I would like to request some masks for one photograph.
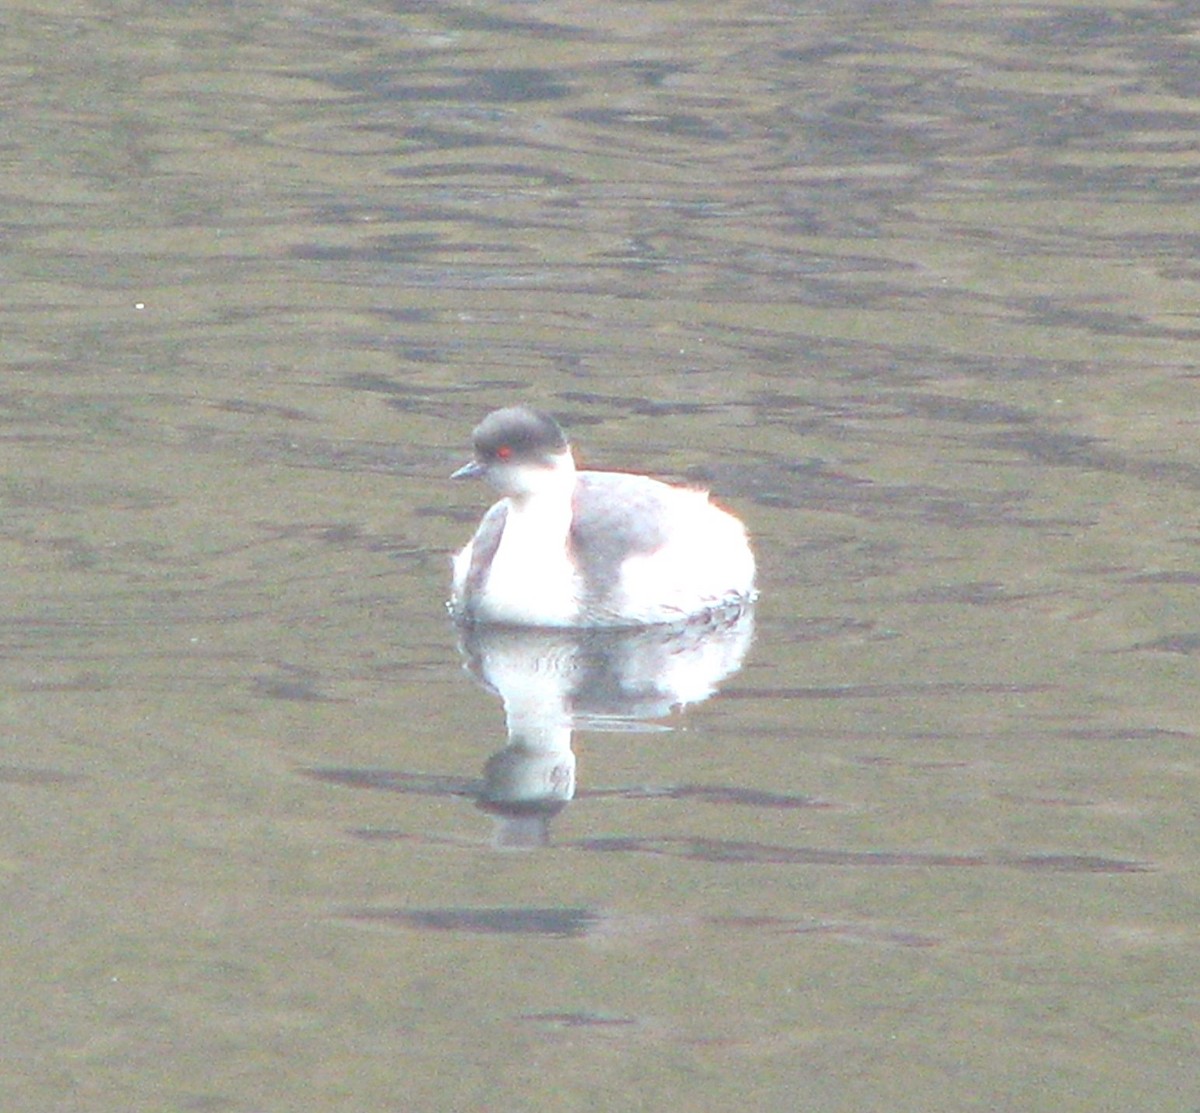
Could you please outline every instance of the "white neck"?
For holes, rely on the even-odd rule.
[[[542,504],[548,508],[552,504],[569,504],[571,495],[575,487],[576,471],[572,455],[569,450],[553,456],[549,465],[531,464],[511,465],[504,470],[502,491],[509,496],[515,508],[522,512],[531,503],[535,506]]]
[[[486,583],[486,608],[497,620],[549,626],[570,625],[578,616],[580,589],[578,576],[569,555],[569,536],[572,520],[575,471],[569,452],[557,457],[555,466],[514,468],[508,476],[509,507],[500,543],[493,557]]]

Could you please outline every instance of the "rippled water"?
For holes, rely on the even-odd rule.
[[[1197,17],[1188,4],[728,4],[709,14],[685,4],[18,3],[0,15],[5,278],[0,335],[0,528],[7,606],[0,630],[6,1011],[0,1085],[4,1110],[721,1109],[1192,1109],[1197,1088],[1198,491]],[[751,526],[763,580],[754,649],[717,698],[634,731],[577,731],[578,789],[538,851],[501,852],[474,796],[505,731],[500,702],[466,674],[444,613],[448,553],[468,535],[488,495],[446,480],[483,412],[519,397],[557,413],[589,463],[705,482]]]

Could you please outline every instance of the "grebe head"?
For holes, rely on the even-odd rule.
[[[574,481],[575,469],[569,444],[557,422],[550,416],[526,407],[510,407],[490,413],[473,431],[474,459],[453,473],[451,478],[481,477],[503,494],[517,499],[550,490],[569,488]]]

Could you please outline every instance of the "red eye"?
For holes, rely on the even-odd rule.
[[[512,457],[513,451],[510,445],[507,444],[503,444],[496,449],[496,455],[498,459],[505,461]]]

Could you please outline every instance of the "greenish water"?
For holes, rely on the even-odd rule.
[[[1193,1110],[1197,1103],[1197,656],[1200,651],[1194,138],[1200,118],[1194,20],[1184,5],[727,5],[708,15],[690,5],[102,4],[9,4],[3,34],[5,292],[0,333],[0,539],[7,607],[0,625],[0,872],[7,907],[0,1096],[4,1110],[814,1110]],[[448,553],[467,536],[487,496],[445,481],[484,411],[519,397],[558,413],[589,463],[706,481],[753,530],[763,579],[755,648],[720,696],[650,733],[578,733],[579,797],[556,818],[546,850],[500,854],[468,792],[505,731],[499,703],[464,674],[443,609]]]

